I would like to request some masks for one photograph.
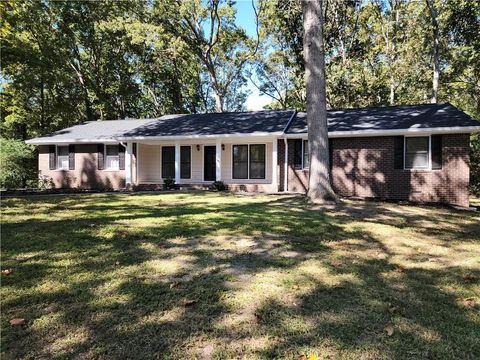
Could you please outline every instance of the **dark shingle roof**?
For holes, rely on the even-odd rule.
[[[35,144],[43,144],[63,142],[98,142],[161,137],[195,137],[225,135],[264,135],[273,134],[280,135],[287,128],[286,134],[302,134],[307,132],[306,113],[298,113],[292,120],[295,110],[266,110],[251,112],[194,114],[184,115],[167,115],[157,119],[123,120],[99,121],[89,122],[61,130],[46,136],[26,141]],[[367,131],[411,130],[426,128],[459,127],[467,127],[476,126],[478,131],[480,123],[474,120],[460,110],[449,104],[429,104],[421,105],[334,110],[328,112],[328,119],[329,133],[352,131]]]
[[[193,114],[183,115],[170,115],[164,116],[154,122],[139,127],[125,133],[123,137],[148,137],[171,136],[199,136],[212,135],[235,134],[274,133],[282,133],[294,113],[294,110],[284,110],[280,111],[270,110],[265,111],[220,113]]]
[[[145,119],[141,120],[124,120],[102,121],[95,121],[87,122],[60,130],[45,136],[32,139],[26,142],[37,143],[41,142],[43,143],[69,141],[73,142],[88,139],[92,141],[110,139],[114,139],[119,136],[140,126],[156,121],[155,119]]]
[[[392,130],[451,127],[458,127],[479,126],[480,123],[452,105],[448,104],[433,104],[380,107],[336,110],[330,110],[327,115],[328,127],[328,132],[379,130]],[[298,134],[307,132],[307,128],[306,113],[298,113],[286,131],[289,134]]]

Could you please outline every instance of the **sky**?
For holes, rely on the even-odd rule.
[[[236,5],[237,10],[236,21],[237,25],[238,25],[245,29],[248,35],[255,39],[256,35],[256,31],[255,16],[253,9],[251,0],[237,0]],[[252,82],[248,81],[248,88],[251,93],[248,97],[246,101],[246,106],[247,110],[261,110],[266,105],[271,102],[271,98],[265,95],[261,96],[260,95],[258,90]]]

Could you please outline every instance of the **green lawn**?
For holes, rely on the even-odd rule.
[[[84,359],[131,358],[229,358],[296,359],[301,355],[316,354],[319,358],[410,359],[480,359],[480,214],[436,208],[350,201],[325,209],[309,207],[298,197],[252,196],[197,192],[191,193],[38,197],[2,200],[2,270],[11,269],[11,275],[2,274],[1,293],[1,358],[80,358]],[[13,318],[25,318],[25,325],[13,326],[8,322]],[[385,328],[394,332],[390,337]]]

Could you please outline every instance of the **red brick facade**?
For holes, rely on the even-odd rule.
[[[433,202],[453,204],[463,206],[469,206],[468,186],[469,182],[469,134],[443,135],[442,154],[442,170],[400,170],[394,169],[394,137],[369,137],[339,138],[331,139],[332,153],[332,180],[334,189],[339,196],[351,197],[405,200],[420,202]],[[308,180],[308,170],[295,170],[293,166],[293,140],[289,140],[288,191],[301,192],[306,191]],[[284,157],[285,151],[283,139],[279,143],[280,185],[280,190],[284,189]]]

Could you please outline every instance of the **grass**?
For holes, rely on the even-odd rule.
[[[11,275],[2,274],[1,293],[1,358],[83,358],[220,358],[284,358],[295,359],[302,355],[316,354],[320,358],[392,359],[409,358],[449,358],[480,359],[480,214],[438,208],[349,201],[336,207],[320,209],[307,206],[300,197],[250,196],[199,192],[189,193],[39,197],[2,200],[2,269],[11,269]],[[24,326],[12,326],[8,321],[13,318],[25,318]],[[386,326],[394,331],[390,337],[385,331]]]

